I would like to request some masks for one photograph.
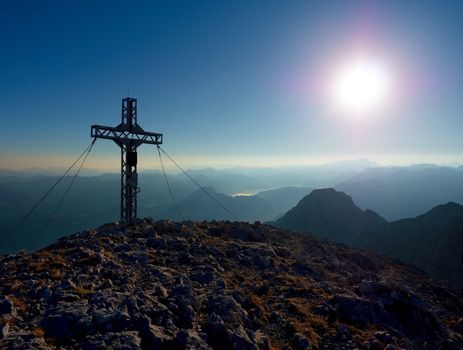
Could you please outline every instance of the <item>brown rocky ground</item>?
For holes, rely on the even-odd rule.
[[[463,349],[463,292],[431,278],[419,270],[384,257],[324,241],[310,235],[297,234],[265,225],[224,222],[185,222],[181,224],[165,221],[140,220],[132,227],[126,228],[117,224],[107,224],[95,230],[75,234],[35,253],[4,256],[0,258],[0,347],[16,349],[309,349]]]

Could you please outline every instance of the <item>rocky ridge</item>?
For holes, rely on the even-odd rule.
[[[298,234],[258,223],[252,224],[225,222],[189,222],[177,223],[145,219],[128,228],[115,223],[60,239],[56,244],[34,253],[22,253],[0,257],[0,347],[8,349],[375,349],[463,349],[463,292],[431,278],[419,270],[382,256],[378,256],[341,245],[327,242],[308,234]]]

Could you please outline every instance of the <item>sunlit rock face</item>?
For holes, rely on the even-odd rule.
[[[64,238],[57,243],[35,253],[0,257],[0,347],[11,349],[247,349],[332,349],[342,346],[347,349],[383,349],[462,348],[463,293],[434,280],[418,270],[390,259],[321,240],[309,234],[298,234],[258,223],[252,224],[224,222],[192,222],[176,223],[165,221],[140,220],[129,229],[118,224],[109,224]]]

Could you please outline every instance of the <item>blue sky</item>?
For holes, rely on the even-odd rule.
[[[313,163],[338,159],[365,157],[384,163],[438,162],[463,164],[463,121],[461,114],[463,107],[463,40],[462,2],[457,1],[86,1],[1,1],[0,6],[0,39],[2,50],[0,57],[0,93],[1,109],[0,168],[15,168],[64,166],[88,144],[90,124],[117,125],[120,118],[120,100],[128,94],[139,99],[139,122],[147,130],[161,132],[165,134],[165,149],[189,166],[275,165]],[[394,98],[385,109],[360,122],[330,111],[329,104],[321,95],[319,87],[328,81],[329,72],[360,48],[367,56],[378,57],[389,65],[395,85]],[[109,142],[98,142],[89,164],[94,167],[117,169],[119,159],[118,148]],[[150,148],[143,147],[141,158],[149,157]],[[143,167],[155,166],[155,162],[144,160]]]

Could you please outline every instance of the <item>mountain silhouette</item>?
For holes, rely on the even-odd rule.
[[[374,233],[364,237],[364,241],[359,245],[368,250],[387,255],[418,266],[431,274],[458,284],[463,284],[463,206],[450,202],[444,205],[439,205],[424,214],[414,218],[398,220],[390,223]]]
[[[119,219],[120,183],[120,174],[104,174],[96,176],[79,176],[65,201],[38,242],[37,248],[51,243],[65,233],[88,229],[102,222],[112,222]],[[248,198],[241,196],[232,197],[231,194],[238,192],[254,193],[269,186],[261,183],[258,179],[236,173],[207,169],[203,171],[193,170],[199,184],[212,184],[215,193],[223,193],[225,202],[229,202],[236,212],[240,213],[239,218],[248,221],[261,221],[274,220],[276,216],[285,213],[311,190],[301,187],[288,187],[261,192]],[[33,175],[19,172],[20,176],[3,176],[0,168],[0,235],[8,233],[21,218],[59,178],[55,176]],[[143,217],[151,217],[159,219],[181,219],[174,207],[162,173],[151,171],[139,175],[139,185],[141,190],[138,196],[138,216]],[[71,182],[71,177],[65,177],[62,181],[43,203],[36,209],[33,215],[16,230],[14,235],[0,245],[0,254],[13,252],[28,248],[27,242],[31,241],[30,237],[39,232],[62,195],[65,188]],[[224,210],[208,199],[206,203],[200,192],[194,215],[190,215],[189,207],[194,207],[194,203],[186,204],[185,212],[188,216],[200,219],[233,219]],[[177,202],[181,203],[198,190],[195,184],[180,174],[168,174],[170,187]]]
[[[405,167],[383,167],[371,168],[364,170],[350,179],[337,185],[335,188],[350,195],[361,209],[372,209],[381,215],[389,221],[417,216],[438,205],[452,201],[463,205],[463,168],[455,168],[424,164]]]
[[[274,212],[268,202],[256,196],[229,196],[221,193],[217,193],[212,187],[208,186],[203,189],[218,201],[241,220],[246,221],[255,221],[263,218],[268,220],[273,217]],[[205,220],[234,220],[235,218],[214,201],[202,190],[197,190],[183,200],[178,203],[178,207],[185,219],[198,221]],[[161,216],[175,220],[180,220],[182,219],[173,205]]]
[[[297,204],[301,199],[312,191],[312,189],[307,187],[302,187],[288,186],[280,188],[264,191],[257,193],[256,196],[267,201],[272,207],[274,211],[278,215],[282,215]]]
[[[422,215],[412,218],[399,220],[389,223],[373,211],[369,210],[363,210],[357,207],[350,196],[332,189],[315,190],[300,201],[298,205],[274,223],[275,226],[287,228],[299,232],[309,232],[333,241],[347,244],[374,252],[384,254],[421,268],[433,276],[458,284],[463,284],[463,206],[452,202],[434,208]]]
[[[376,213],[370,210],[362,210],[355,205],[351,197],[342,192],[337,191],[331,188],[315,190],[301,200],[296,207],[293,208],[282,217],[275,222],[276,226],[287,228],[299,232],[310,232],[334,241],[349,244],[355,244],[362,238],[364,233],[369,232],[387,224],[386,220]]]

